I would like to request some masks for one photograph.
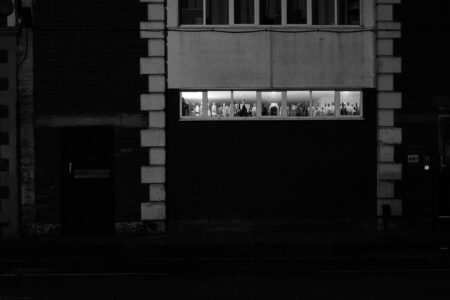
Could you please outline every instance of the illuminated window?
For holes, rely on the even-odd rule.
[[[298,90],[290,90],[288,91],[184,91],[180,93],[180,119],[205,120],[241,120],[274,119],[272,120],[285,119],[311,120],[332,119],[360,119],[363,117],[362,102],[362,91],[340,91]]]

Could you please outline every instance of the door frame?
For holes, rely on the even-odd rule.
[[[67,212],[67,207],[70,196],[68,193],[71,182],[71,176],[69,172],[69,154],[68,147],[70,147],[68,143],[69,137],[69,132],[73,135],[77,135],[81,136],[84,132],[97,132],[101,131],[108,132],[110,149],[109,154],[110,179],[111,197],[110,201],[111,209],[112,224],[110,224],[112,231],[109,235],[115,235],[116,206],[114,194],[114,181],[115,177],[114,162],[115,131],[114,126],[105,126],[100,125],[96,126],[69,126],[61,128],[61,176],[61,183],[62,181],[61,190],[61,214],[63,229],[63,235],[72,236],[89,236],[83,233],[77,233],[72,230],[71,225],[64,228],[64,224],[68,225],[65,219]],[[72,132],[78,132],[75,134]]]

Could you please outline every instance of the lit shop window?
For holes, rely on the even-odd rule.
[[[179,15],[180,25],[360,25],[360,0],[252,0],[179,0]]]
[[[181,108],[182,116],[185,117],[203,117],[203,93],[201,92],[182,92],[181,95]]]
[[[180,115],[181,119],[203,120],[244,120],[271,119],[275,120],[286,119],[292,120],[351,119],[361,119],[363,115],[362,106],[362,91],[334,91],[302,90],[291,90],[289,91],[184,91],[180,93]]]
[[[311,91],[287,91],[287,106],[286,115],[290,117],[307,117],[310,115],[311,99]]]
[[[257,102],[256,91],[235,91],[233,94],[234,111],[233,114],[234,117],[257,117]]]
[[[207,91],[208,111],[208,117],[217,118],[231,118],[231,109],[232,105],[231,96],[231,91]]]
[[[335,115],[335,91],[312,91],[312,100],[311,115],[315,117],[331,117]]]
[[[361,93],[358,91],[344,91],[340,92],[340,115],[343,116],[360,116],[361,114]]]
[[[282,92],[261,92],[261,115],[264,116],[278,117],[282,116]]]

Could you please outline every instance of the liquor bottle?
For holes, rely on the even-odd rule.
[[[225,108],[224,113],[225,117],[230,117],[230,106],[226,105]]]
[[[195,111],[194,109],[195,113],[195,116],[199,116],[200,112],[200,109],[198,103],[195,107]]]
[[[216,117],[217,115],[217,108],[215,102],[212,104],[211,113],[212,117]]]

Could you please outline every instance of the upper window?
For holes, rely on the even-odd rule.
[[[181,25],[360,25],[360,0],[179,0],[179,19]]]

